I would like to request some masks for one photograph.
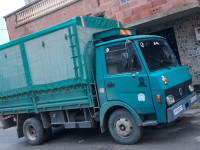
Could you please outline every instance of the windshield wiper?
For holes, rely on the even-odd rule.
[[[176,66],[173,61],[166,60],[162,60],[162,61],[170,63],[175,67],[176,67]]]
[[[172,65],[176,67],[176,66],[172,60],[171,61],[167,60],[160,60],[163,62],[171,63]],[[152,56],[151,55],[151,57],[152,57]],[[155,59],[156,59],[156,58],[155,57]]]
[[[154,60],[155,61],[159,62],[161,64],[165,67],[169,69],[169,70],[171,69],[167,66],[166,66],[164,62],[168,62],[170,61],[163,60],[161,58],[161,60],[151,56],[147,56],[150,58]],[[170,63],[171,63],[172,62],[170,62]]]

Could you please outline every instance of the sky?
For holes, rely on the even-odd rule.
[[[24,6],[25,5],[24,0],[0,0],[0,45],[4,44],[5,43],[9,42],[9,39],[6,25],[5,21],[3,17],[12,12]]]

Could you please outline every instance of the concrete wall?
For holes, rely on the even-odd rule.
[[[20,26],[17,26],[16,20],[16,15],[17,14],[13,13],[5,17],[6,21],[10,38],[12,40],[40,30],[54,25],[69,19],[75,16],[80,15],[95,15],[102,12],[105,12],[105,18],[115,19],[120,21],[124,24],[128,24],[135,21],[142,19],[161,12],[167,11],[173,8],[176,8],[182,6],[199,1],[200,0],[130,0],[130,2],[123,4],[120,3],[120,0],[82,0],[77,2],[58,10],[54,12]]]
[[[200,22],[200,14],[198,13],[190,15],[171,21],[167,22],[164,24],[159,24],[155,26],[143,29],[138,31],[139,34],[146,34],[162,30],[172,27],[174,28],[177,44],[181,61],[182,66],[183,66],[187,67],[191,74],[193,79],[193,83],[196,84],[200,84],[200,41],[198,41],[196,40],[195,31],[195,26],[198,26]]]

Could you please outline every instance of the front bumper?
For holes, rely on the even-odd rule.
[[[167,109],[167,121],[168,123],[173,121],[179,117],[184,112],[197,102],[198,102],[199,99],[196,93],[192,93],[194,94],[191,94],[181,100]]]

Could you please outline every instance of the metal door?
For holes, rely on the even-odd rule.
[[[148,76],[144,67],[142,64],[134,45],[131,41],[127,41],[130,43],[121,43],[105,47],[104,52],[105,66],[104,70],[105,74],[104,76],[106,93],[107,95],[107,100],[110,101],[115,100],[122,101],[129,105],[133,108],[139,113],[150,113],[154,111],[149,81]],[[128,58],[126,63],[126,57]],[[127,52],[128,54],[129,57],[127,57]]]

